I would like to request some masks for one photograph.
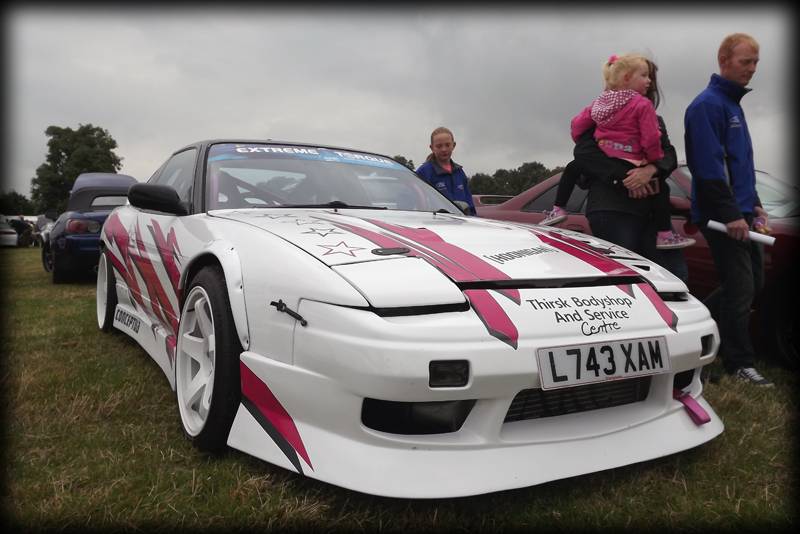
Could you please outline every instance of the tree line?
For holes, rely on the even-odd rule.
[[[80,124],[76,130],[68,127],[50,126],[44,131],[48,139],[48,151],[44,162],[36,169],[36,176],[31,179],[31,199],[13,190],[0,192],[0,213],[8,215],[44,213],[49,210],[55,210],[60,213],[65,210],[70,191],[78,175],[85,172],[106,172],[115,173],[121,169],[122,158],[113,152],[118,144],[107,130],[90,124]],[[470,191],[474,194],[515,195],[561,171],[563,167],[549,169],[540,163],[534,161],[524,163],[516,169],[498,169],[493,174],[477,173],[469,178]],[[415,166],[412,160],[401,155],[397,155],[393,158],[413,171]]]

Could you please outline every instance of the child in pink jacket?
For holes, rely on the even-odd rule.
[[[608,157],[620,160],[618,171],[611,178],[613,183],[620,185],[630,169],[648,164],[664,157],[656,112],[652,101],[645,97],[650,86],[649,67],[645,57],[633,53],[621,56],[612,55],[602,69],[607,89],[571,121],[571,134],[574,141],[591,128],[595,127],[594,137],[599,147]],[[592,177],[591,169],[584,168],[577,159],[565,168],[560,181],[554,207],[540,224],[553,225],[565,220],[568,214],[564,208],[580,175],[584,174]],[[681,248],[692,245],[695,241],[679,235],[672,230],[668,195],[657,195],[654,199],[653,208],[657,229],[657,248]],[[652,187],[658,187],[655,180]]]

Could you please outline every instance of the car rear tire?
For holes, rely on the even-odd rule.
[[[70,269],[64,265],[63,266],[64,260],[60,263],[54,251],[51,253],[52,263],[52,280],[54,284],[58,284],[71,281],[75,277],[75,273]]]
[[[41,254],[42,264],[44,269],[47,273],[51,273],[53,270],[53,259],[51,254],[49,245],[42,243],[42,250]]]
[[[240,401],[241,394],[239,360],[242,350],[234,325],[226,286],[222,270],[217,266],[208,266],[201,269],[191,282],[181,313],[176,347],[175,380],[180,417],[184,432],[193,445],[202,451],[215,452],[225,448],[229,432]]]
[[[98,269],[96,285],[96,306],[98,325],[101,331],[108,332],[113,328],[113,321],[115,310],[117,304],[116,283],[112,265],[107,257],[108,253],[104,250],[100,256],[98,264]]]

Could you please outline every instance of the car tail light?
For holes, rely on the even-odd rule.
[[[72,234],[99,233],[102,225],[97,221],[81,219],[68,219],[66,225],[66,232]]]

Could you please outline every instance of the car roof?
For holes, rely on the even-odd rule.
[[[92,187],[95,188],[100,188],[122,186],[130,186],[138,181],[129,175],[114,173],[107,173],[93,172],[91,173],[83,173],[78,176],[75,181],[69,193],[73,193],[79,190]]]
[[[260,144],[283,145],[322,148],[336,150],[341,150],[371,154],[388,158],[394,160],[394,157],[377,152],[340,146],[306,142],[290,141],[271,139],[252,139],[230,138],[222,139],[210,139],[202,140],[186,145],[173,153],[177,153],[190,148],[195,148],[202,145],[221,144],[233,143],[238,144]]]

